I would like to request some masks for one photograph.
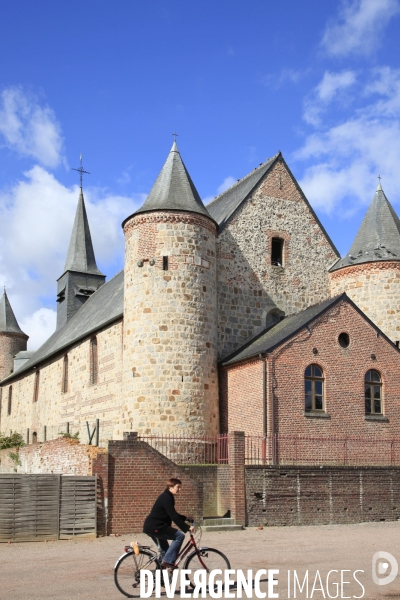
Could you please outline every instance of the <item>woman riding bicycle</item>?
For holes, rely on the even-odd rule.
[[[185,536],[184,534],[189,531],[194,532],[195,528],[186,524],[185,521],[192,518],[177,513],[175,509],[175,496],[180,492],[182,485],[182,481],[176,478],[172,478],[168,480],[166,490],[158,496],[152,508],[150,513],[146,518],[143,527],[143,532],[150,536],[157,543],[158,538],[163,555],[163,560],[162,567],[170,569],[174,568],[174,564],[177,557]],[[172,521],[179,527],[180,531],[171,526]],[[170,546],[167,540],[173,540]]]

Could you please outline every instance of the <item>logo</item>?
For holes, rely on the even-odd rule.
[[[396,577],[398,573],[398,565],[397,561],[393,555],[384,551],[379,551],[374,554],[372,560],[372,576],[374,583],[381,586],[391,583]]]

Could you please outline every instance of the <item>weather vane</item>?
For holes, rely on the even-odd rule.
[[[83,178],[83,173],[87,174],[91,174],[90,173],[83,169],[82,162],[82,152],[80,155],[80,167],[76,169],[77,168],[72,168],[72,170],[78,171],[80,174],[80,186],[82,192]]]

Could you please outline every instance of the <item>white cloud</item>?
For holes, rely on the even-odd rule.
[[[330,55],[342,57],[352,54],[368,54],[375,50],[382,40],[382,33],[392,17],[399,13],[400,5],[398,0],[343,0],[338,17],[327,25],[322,41],[322,45]]]
[[[20,87],[11,87],[3,90],[0,97],[0,133],[6,146],[23,156],[32,157],[46,167],[56,167],[62,159],[63,141],[59,124],[52,109],[46,105],[41,105],[36,96],[28,93]]]
[[[395,201],[400,195],[400,172],[398,168],[400,161],[400,71],[386,68],[372,70],[371,81],[359,89],[358,108],[354,113],[326,130],[318,123],[316,131],[307,137],[303,146],[296,153],[296,159],[308,161],[312,166],[307,167],[300,183],[314,206],[329,213],[336,211],[342,215],[360,205],[369,203],[374,193],[378,173],[382,176],[382,184],[389,198]]]
[[[27,316],[19,322],[21,329],[30,336],[29,345],[29,350],[34,350],[40,347],[55,331],[57,315],[56,311],[48,308],[40,308],[32,314]]]
[[[322,79],[305,101],[304,106],[303,117],[307,123],[314,125],[319,124],[321,115],[328,107],[329,103],[336,99],[343,99],[343,93],[355,84],[357,79],[356,72],[349,70],[345,70],[338,72],[333,72],[326,71]]]
[[[290,68],[284,68],[277,74],[270,73],[265,75],[261,78],[261,84],[266,87],[273,87],[274,89],[278,89],[286,83],[296,84],[308,73],[308,69],[306,70],[297,70]]]
[[[0,285],[6,284],[10,301],[18,321],[25,332],[30,336],[29,349],[37,348],[53,327],[56,290],[56,280],[63,272],[69,242],[78,199],[79,190],[77,186],[66,188],[51,174],[41,166],[36,165],[9,191],[0,191],[0,216],[2,224],[0,232]],[[144,193],[128,197],[112,195],[108,191],[88,188],[84,194],[97,264],[109,277],[115,274],[115,264],[123,261],[124,245],[121,224],[122,220],[136,210],[144,200]]]
[[[233,177],[231,176],[229,176],[225,178],[221,184],[217,189],[218,195],[222,193],[228,189],[235,183],[236,183],[236,179]]]

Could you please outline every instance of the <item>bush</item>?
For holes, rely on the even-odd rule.
[[[1,433],[0,434],[0,450],[9,448],[20,447],[24,446],[25,444],[23,440],[22,435],[16,432],[15,432],[10,435],[11,436],[6,436]]]

